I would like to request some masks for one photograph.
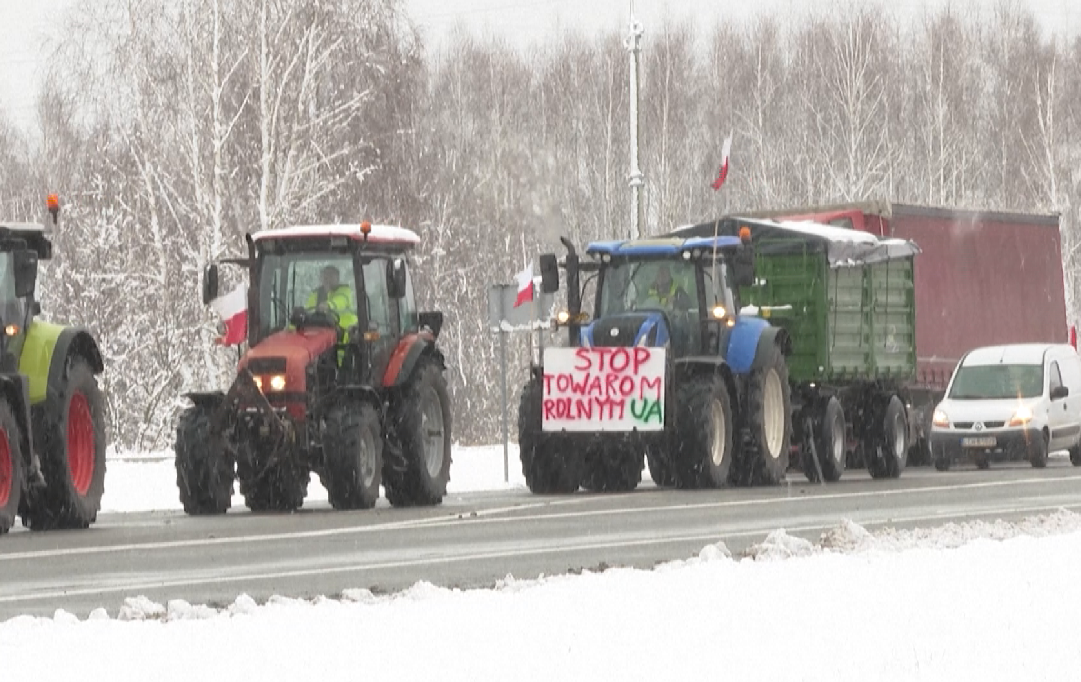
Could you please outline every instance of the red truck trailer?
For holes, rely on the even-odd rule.
[[[809,220],[914,241],[922,250],[915,260],[917,379],[907,390],[913,430],[909,464],[929,464],[927,442],[934,405],[940,400],[954,368],[964,353],[977,346],[1030,342],[1065,343],[1069,340],[1058,216],[964,210],[875,201],[868,202],[760,211],[745,215],[790,220]]]

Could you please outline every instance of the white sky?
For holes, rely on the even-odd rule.
[[[569,27],[590,31],[625,27],[630,0],[406,0],[413,18],[420,22],[435,45],[458,23],[485,33],[503,35],[515,43],[523,46],[544,38],[556,29]],[[63,39],[63,11],[76,4],[75,0],[0,0],[0,110],[17,125],[25,129],[32,125],[33,110],[48,38]],[[692,15],[708,25],[722,15],[742,19],[767,12],[791,16],[799,10],[824,4],[801,0],[634,0],[636,12],[646,30],[644,46],[648,50],[650,25],[656,26],[667,11],[679,18]],[[1076,0],[1014,0],[1036,13],[1045,28],[1073,36],[1081,30],[1081,3]],[[906,18],[918,18],[923,12],[949,5],[969,11],[990,6],[992,0],[889,0],[848,0],[854,3],[881,6]],[[97,0],[81,0],[88,4]]]

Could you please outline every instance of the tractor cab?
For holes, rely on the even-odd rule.
[[[580,263],[573,253],[567,258],[568,288],[578,279],[577,271],[596,271],[598,279],[593,322],[580,311],[581,294],[568,293],[568,312],[556,320],[572,328],[570,346],[666,346],[677,357],[715,352],[735,321],[735,311],[739,311],[738,286],[753,279],[753,263],[748,233],[741,237],[730,236],[682,238],[675,237],[590,243],[585,250],[592,262]],[[553,254],[541,256],[542,287],[546,292],[559,290],[559,266]]]

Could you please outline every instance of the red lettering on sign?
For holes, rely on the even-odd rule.
[[[630,397],[634,392],[636,383],[633,377],[625,376],[620,380],[620,392],[623,397]]]
[[[575,369],[579,371],[585,371],[590,369],[592,364],[590,357],[590,352],[588,348],[579,347],[574,354],[580,363],[575,365]],[[584,362],[584,365],[580,364]]]
[[[633,372],[637,375],[640,371],[640,367],[651,359],[652,355],[649,348],[641,347],[635,347],[634,352],[634,365]]]
[[[613,352],[609,362],[609,364],[611,371],[618,373],[624,372],[630,364],[631,360],[629,352],[623,348],[618,348]]]
[[[575,405],[576,418],[592,419],[593,411],[593,400],[587,399],[577,399]]]
[[[651,379],[647,377],[643,377],[641,380],[639,399],[645,399],[647,390],[653,391],[650,397],[657,400],[661,400],[661,380],[659,377],[655,379]]]
[[[544,417],[547,420],[556,419],[556,401],[552,399],[546,399],[543,401]]]

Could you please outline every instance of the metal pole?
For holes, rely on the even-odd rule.
[[[505,482],[509,482],[509,456],[508,452],[509,444],[508,418],[507,373],[506,344],[506,331],[500,330],[500,348],[501,364],[502,386],[502,415],[503,437],[504,476]]]
[[[638,77],[640,43],[643,32],[642,24],[634,19],[633,0],[630,6],[629,34],[623,44],[629,53],[629,109],[630,165],[629,182],[632,192],[632,227],[630,233],[630,239],[639,239],[645,220],[644,191],[644,176],[640,168],[638,139],[640,135]]]

